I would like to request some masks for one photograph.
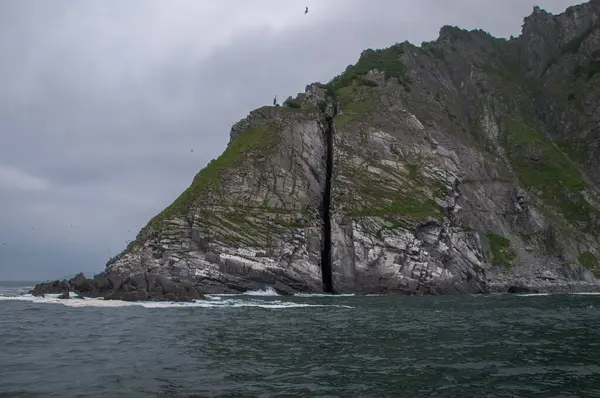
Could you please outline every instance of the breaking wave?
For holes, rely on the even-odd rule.
[[[26,286],[12,287],[8,287],[0,286],[0,297],[3,296],[8,296],[25,294],[29,292],[30,290],[34,288],[34,286]]]
[[[207,296],[205,300],[200,300],[192,302],[131,302],[116,300],[107,300],[90,298],[76,299],[78,298],[66,299],[59,299],[57,295],[46,295],[46,297],[36,297],[29,294],[18,296],[0,296],[0,301],[23,301],[42,304],[58,304],[70,307],[125,307],[136,306],[153,309],[168,308],[230,308],[253,307],[267,309],[283,309],[317,307],[329,307],[346,308],[351,309],[356,307],[344,305],[334,305],[316,304],[277,300],[269,300],[238,298],[217,295]],[[254,294],[255,297],[260,294]]]
[[[279,295],[272,287],[268,287],[263,290],[252,291],[248,291],[241,294],[243,295],[254,296],[279,296]]]

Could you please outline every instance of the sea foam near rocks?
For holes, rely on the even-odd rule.
[[[41,304],[60,304],[70,307],[130,307],[135,306],[154,309],[179,308],[183,307],[188,308],[229,308],[252,307],[267,309],[283,309],[321,307],[333,307],[351,309],[355,307],[344,305],[334,305],[303,303],[287,301],[273,300],[249,299],[241,297],[236,298],[229,296],[207,296],[207,300],[201,300],[190,302],[161,302],[139,301],[132,302],[117,300],[109,300],[90,298],[76,299],[58,299],[59,294],[54,295],[48,294],[44,297],[37,297],[30,294],[18,296],[0,296],[0,301],[23,301]]]

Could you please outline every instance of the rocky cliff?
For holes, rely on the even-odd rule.
[[[125,250],[107,263],[106,273],[128,277],[143,273],[191,283],[204,293],[227,293],[274,286],[279,292],[345,292],[399,294],[466,294],[499,291],[567,291],[600,290],[598,255],[600,251],[600,1],[594,0],[554,16],[536,7],[524,21],[521,36],[507,40],[496,38],[481,30],[469,31],[449,26],[442,26],[438,40],[417,46],[402,42],[385,49],[364,51],[357,62],[327,84],[313,83],[301,94],[279,106],[259,108],[232,127],[227,150],[198,173],[189,187],[173,204],[151,220]]]

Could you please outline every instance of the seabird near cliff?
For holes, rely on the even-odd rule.
[[[308,7],[306,7],[304,14],[307,14],[309,10],[308,11]]]

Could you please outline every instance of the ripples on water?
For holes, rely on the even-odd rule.
[[[101,302],[62,302],[0,299],[0,397],[157,397],[263,397],[286,396],[355,397],[439,396],[450,397],[600,397],[600,295],[555,296],[417,297],[285,297],[246,295],[217,297],[196,305],[138,304],[116,307],[103,307]]]

